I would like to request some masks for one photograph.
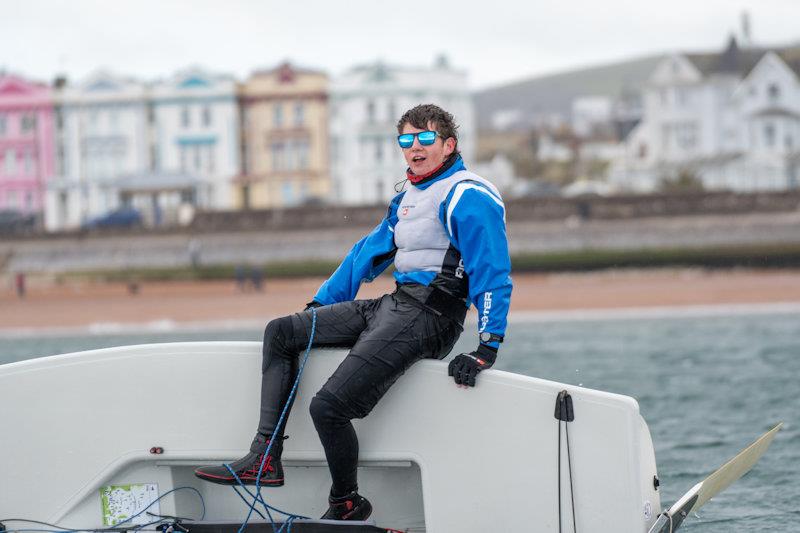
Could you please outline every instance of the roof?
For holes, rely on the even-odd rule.
[[[544,113],[559,113],[566,117],[571,115],[573,101],[579,97],[589,95],[617,98],[639,93],[656,66],[663,60],[664,55],[658,55],[640,57],[630,60],[536,77],[478,91],[474,96],[479,128],[491,129],[493,114],[506,110],[518,110],[525,120],[529,117]],[[526,122],[520,125],[527,130],[531,125]]]
[[[288,61],[284,61],[284,62],[274,67],[268,67],[256,69],[252,73],[250,77],[276,74],[285,77],[292,77],[295,75],[320,75],[327,76],[326,72],[322,70],[296,66]]]
[[[735,37],[731,36],[725,49],[720,53],[689,53],[685,55],[704,76],[715,74],[736,74],[742,77],[746,77],[766,54],[771,51],[780,56],[795,73],[800,77],[800,45],[773,48],[751,47],[743,48],[739,46]]]

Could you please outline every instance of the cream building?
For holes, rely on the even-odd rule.
[[[233,197],[235,208],[277,208],[329,200],[331,186],[328,162],[328,76],[320,71],[301,69],[286,63],[271,70],[255,72],[240,88],[239,94],[241,102],[244,173],[236,180]]]

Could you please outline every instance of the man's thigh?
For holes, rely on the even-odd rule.
[[[338,347],[349,348],[355,344],[361,334],[368,327],[367,316],[371,308],[375,306],[377,301],[373,300],[358,300],[338,303],[321,307],[315,309],[315,317],[313,347]],[[292,341],[297,349],[303,349],[307,346],[312,327],[312,312],[309,310],[292,315],[293,335]]]

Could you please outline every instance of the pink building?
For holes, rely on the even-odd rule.
[[[14,75],[0,75],[0,210],[12,210],[26,213],[41,214],[44,208],[44,198],[47,181],[54,173],[55,150],[54,145],[54,121],[53,102],[50,89],[45,85],[28,81]]]

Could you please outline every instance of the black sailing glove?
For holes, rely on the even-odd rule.
[[[477,374],[481,371],[491,367],[496,359],[497,353],[497,349],[483,344],[479,344],[478,349],[468,354],[463,353],[457,356],[449,363],[448,370],[448,375],[453,377],[456,384],[474,387]]]
[[[303,311],[308,311],[312,309],[313,308],[317,308],[322,307],[322,304],[314,300],[312,300],[306,304],[306,306]]]

